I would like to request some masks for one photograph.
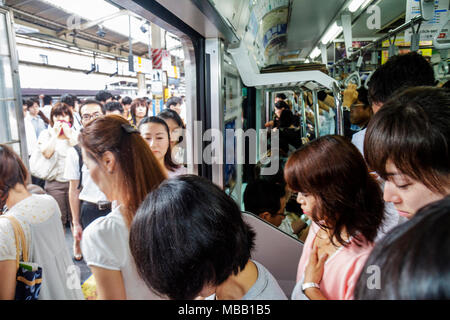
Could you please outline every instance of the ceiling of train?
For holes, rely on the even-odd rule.
[[[330,26],[350,4],[352,0],[226,0],[209,0],[221,15],[231,26],[239,38],[243,41],[260,68],[276,64],[284,64],[304,62],[313,49],[317,46],[321,38]],[[407,0],[366,0],[359,9],[352,13],[352,31],[354,40],[369,40],[378,38],[390,29],[404,22],[404,15]],[[381,16],[380,29],[369,29],[366,22],[371,15],[364,10],[371,5],[377,5],[380,9]],[[328,43],[328,60],[333,58],[334,47],[333,43]],[[342,33],[340,37],[343,42]]]

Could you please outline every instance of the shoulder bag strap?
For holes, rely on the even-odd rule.
[[[1,217],[6,218],[9,220],[13,227],[15,239],[16,247],[16,261],[17,269],[19,268],[20,256],[20,244],[22,244],[22,248],[23,260],[24,262],[28,262],[28,249],[24,233],[22,228],[20,224],[17,219],[11,216],[3,216]],[[20,242],[19,240],[20,237]]]

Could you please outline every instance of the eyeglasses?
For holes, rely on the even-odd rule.
[[[82,115],[82,119],[86,121],[93,119],[95,119],[101,116],[102,114],[97,112],[93,114],[84,114]]]
[[[352,104],[350,107],[350,109],[362,106],[366,106],[363,104]]]

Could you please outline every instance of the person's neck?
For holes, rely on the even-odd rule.
[[[334,245],[340,246],[338,240],[337,242],[336,236],[333,236],[334,232],[334,229],[327,229],[325,230],[321,229],[320,228],[319,233],[321,233],[320,237],[323,238],[329,239],[333,239]],[[350,238],[347,231],[345,227],[344,227],[340,234],[340,236],[344,241],[348,241]],[[332,244],[331,240],[330,242],[330,246]]]
[[[368,119],[368,120],[359,124],[357,124],[361,129],[365,128],[367,125],[370,119]]]
[[[160,163],[161,169],[162,169],[164,174],[166,175],[168,174],[168,170],[165,165],[164,158],[160,159],[158,159],[159,165]]]
[[[144,117],[140,117],[136,116],[136,127],[138,127],[141,121]]]
[[[231,275],[227,280],[217,287],[216,292],[216,300],[238,300],[242,299],[255,283],[258,277],[258,270],[256,265],[250,259],[245,266],[243,270],[239,271],[237,275]]]
[[[31,196],[31,194],[26,188],[24,185],[18,183],[14,188],[10,189],[8,193],[8,197],[6,201],[6,206],[10,209],[18,203],[23,200]]]

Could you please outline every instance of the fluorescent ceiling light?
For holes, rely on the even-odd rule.
[[[358,10],[358,9],[367,5],[371,0],[353,0],[349,5],[348,7],[349,11],[353,13],[354,12]]]
[[[53,6],[58,7],[63,10],[69,13],[75,14],[85,19],[90,21],[99,19],[112,14],[120,11],[119,8],[103,0],[76,1],[72,0],[41,0]]]
[[[354,0],[349,4],[348,8],[350,12],[354,12],[358,10],[360,7],[365,1],[366,0]]]
[[[339,27],[335,21],[330,28],[328,30],[323,37],[322,36],[321,42],[326,45],[329,42],[333,40],[342,32],[343,29],[340,25]]]
[[[309,56],[313,59],[314,59],[320,55],[321,54],[321,50],[317,47],[316,46]]]

